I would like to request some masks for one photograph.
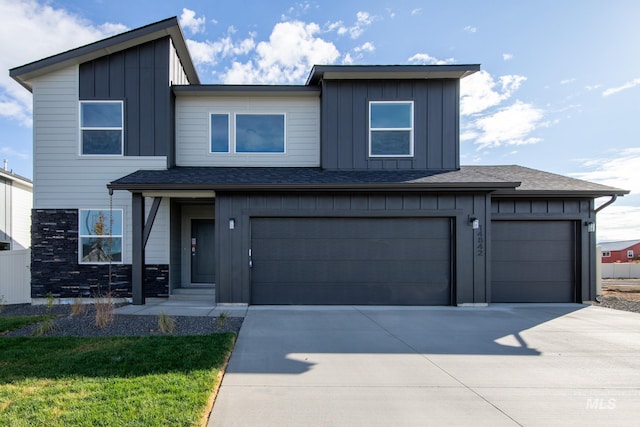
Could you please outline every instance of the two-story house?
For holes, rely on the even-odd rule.
[[[134,304],[143,304],[148,296],[170,296],[184,288],[215,287],[216,303],[273,304],[479,305],[495,302],[579,302],[595,298],[595,197],[624,195],[627,191],[518,166],[460,166],[459,80],[481,69],[478,65],[404,66],[314,66],[304,86],[201,85],[176,18],[171,18],[10,70],[11,76],[33,93],[35,206],[33,212],[32,296],[41,297],[48,292],[65,297],[88,296],[106,289],[110,277],[113,294],[133,297]]]

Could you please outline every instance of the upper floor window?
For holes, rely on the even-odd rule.
[[[413,101],[371,101],[369,104],[369,157],[412,157],[414,149],[413,132],[414,119],[413,118]]]
[[[123,101],[80,101],[80,111],[81,155],[123,155]]]
[[[210,121],[210,134],[211,146],[210,148],[211,152],[229,152],[229,114],[211,114]]]
[[[222,113],[211,113],[210,118],[210,153],[226,153],[230,152],[241,153],[285,153],[285,114],[234,114],[232,124],[230,114]],[[233,148],[229,145],[233,140]]]
[[[123,219],[123,211],[120,209],[108,210],[110,209],[80,209],[79,214],[79,252],[80,263],[87,264],[122,263]]]

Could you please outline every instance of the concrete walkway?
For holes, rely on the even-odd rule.
[[[557,304],[553,305],[493,305],[487,308],[283,307],[249,307],[209,422],[209,426],[404,426],[446,425],[461,426],[583,426],[590,425],[627,426],[640,424],[640,315],[596,307]]]
[[[194,300],[176,300],[164,298],[147,298],[145,305],[126,305],[115,309],[115,314],[134,315],[154,315],[165,314],[171,316],[202,316],[217,317],[222,313],[230,317],[244,317],[247,311],[247,305],[226,305],[224,304],[216,305],[208,301]]]

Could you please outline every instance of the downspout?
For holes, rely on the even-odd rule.
[[[611,197],[611,199],[600,206],[596,209],[595,209],[594,213],[596,214],[602,210],[616,201],[618,196],[616,194],[612,194]]]
[[[595,298],[596,302],[601,303],[602,299],[602,288],[601,265],[601,254],[600,245],[596,249],[596,258],[598,261],[596,265],[596,294]],[[612,194],[610,200],[604,203],[593,211],[595,215],[602,210],[616,201],[618,196],[616,194]]]

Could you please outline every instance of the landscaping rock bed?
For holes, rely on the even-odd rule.
[[[49,307],[42,305],[27,305],[19,305],[5,306],[0,313],[1,316],[48,315],[54,315],[54,322],[42,336],[142,336],[175,335],[206,335],[214,333],[233,332],[238,333],[243,319],[234,317],[219,318],[215,317],[199,317],[171,316],[175,323],[175,327],[172,332],[162,332],[159,327],[159,316],[139,316],[114,314],[113,320],[108,326],[101,328],[96,326],[96,314],[94,305],[85,305],[86,312],[78,315],[72,315],[72,305],[56,305]],[[31,336],[39,325],[31,325],[24,328],[8,332],[2,336]]]

